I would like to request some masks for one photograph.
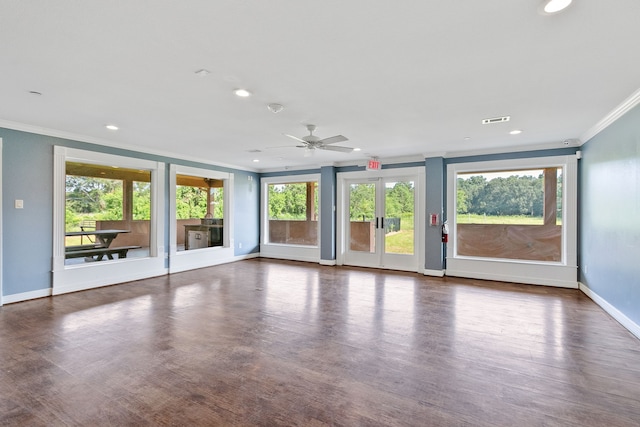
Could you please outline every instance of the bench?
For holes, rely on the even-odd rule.
[[[94,243],[90,244],[83,244],[79,245],[65,246],[65,252],[72,252],[76,251],[93,249],[104,248],[104,246],[100,244],[97,244]]]
[[[69,247],[65,249],[65,258],[72,258],[91,257],[95,261],[101,261],[106,255],[110,260],[114,259],[112,255],[117,254],[119,259],[126,258],[128,250],[139,249],[142,247],[140,246],[104,247],[85,245],[80,245],[78,246]],[[89,248],[82,248],[83,246]]]

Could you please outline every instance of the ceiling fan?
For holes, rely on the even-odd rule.
[[[306,149],[305,155],[311,155],[315,149],[327,150],[348,153],[353,151],[353,148],[349,147],[330,145],[341,142],[348,141],[348,139],[342,135],[338,135],[322,139],[312,134],[316,129],[316,125],[308,124],[306,127],[310,134],[301,138],[287,134],[284,135],[304,144],[295,146],[297,147]]]

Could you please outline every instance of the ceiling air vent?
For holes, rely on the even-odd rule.
[[[497,123],[506,122],[510,120],[510,116],[504,116],[500,117],[497,117],[484,119],[482,120],[482,124],[490,124]]]

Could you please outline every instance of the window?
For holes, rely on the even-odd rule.
[[[169,269],[171,273],[209,266],[235,259],[233,219],[234,215],[234,174],[225,172],[173,164],[170,168],[169,198],[170,202],[170,232]]]
[[[192,250],[223,245],[224,210],[224,180],[219,179],[177,174],[176,179],[176,190],[175,203],[176,209],[177,251]]]
[[[304,182],[276,183],[267,183],[268,231],[268,243],[295,245],[318,246],[318,181],[305,181]]]
[[[457,255],[561,262],[562,246],[562,167],[552,167],[543,169],[461,172],[456,175],[457,190],[456,195],[456,203]]]
[[[163,194],[164,172],[164,163],[160,162],[65,147],[58,146],[54,148],[53,216],[53,295],[165,274],[166,270],[164,252],[164,230],[157,224],[164,224],[164,210],[159,208],[159,194]]]
[[[577,248],[577,160],[574,155],[560,156],[474,162],[452,163],[447,166],[447,218],[449,225],[449,242],[446,246],[446,275],[576,288]]]
[[[151,172],[147,170],[133,169],[95,164],[67,161],[65,169],[65,264],[69,265],[106,260],[115,260],[134,257],[149,256],[151,207],[150,193],[151,187]],[[105,230],[118,231],[108,235]]]

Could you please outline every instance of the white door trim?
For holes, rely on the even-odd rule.
[[[339,172],[337,175],[337,193],[336,216],[337,220],[336,229],[337,233],[336,250],[336,265],[344,265],[347,248],[347,238],[346,233],[348,229],[345,222],[348,220],[347,185],[348,180],[361,179],[396,178],[400,179],[407,178],[415,178],[415,195],[416,199],[415,226],[415,255],[416,263],[408,271],[422,272],[424,268],[425,251],[424,233],[425,219],[424,215],[425,205],[425,169],[422,167],[408,167],[406,168],[398,168],[386,169],[379,171],[365,171]],[[375,268],[387,268],[389,267],[377,266]]]

